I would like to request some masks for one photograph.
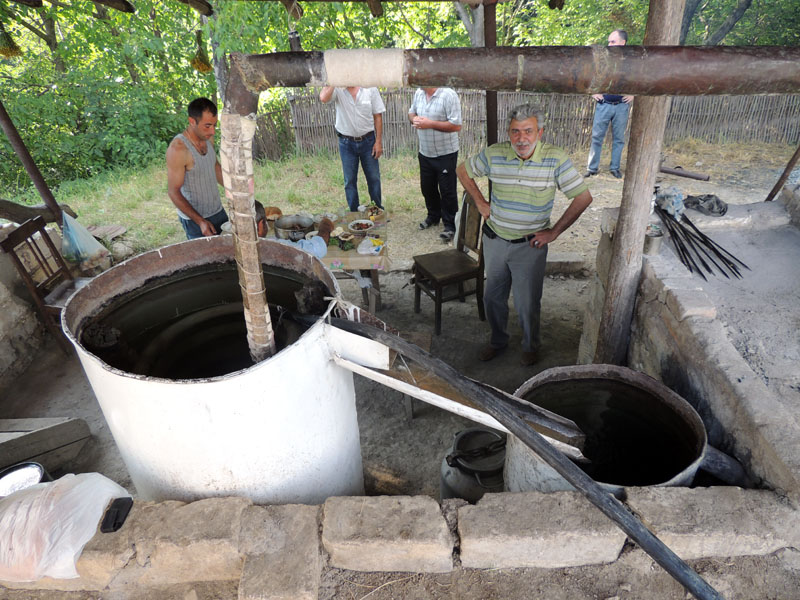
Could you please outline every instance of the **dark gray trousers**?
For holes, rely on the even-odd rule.
[[[514,304],[523,333],[522,346],[523,351],[537,351],[541,345],[540,334],[540,313],[547,252],[547,246],[540,248],[533,248],[527,243],[510,243],[499,237],[491,239],[484,235],[483,240],[486,280],[484,294],[484,303],[487,319],[491,329],[490,346],[498,348],[505,347],[510,339],[507,330],[509,308],[508,304],[509,292],[513,292]]]

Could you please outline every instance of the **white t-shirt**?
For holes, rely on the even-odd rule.
[[[354,101],[352,94],[345,88],[336,87],[334,91],[334,99],[336,110],[335,128],[341,134],[353,137],[359,137],[367,134],[375,130],[373,115],[384,113],[386,108],[376,87],[366,88],[359,88]]]

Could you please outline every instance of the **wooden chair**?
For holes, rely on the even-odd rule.
[[[66,301],[76,289],[88,282],[92,278],[74,278],[62,256],[45,229],[46,222],[40,215],[23,223],[0,243],[4,252],[8,254],[29,291],[46,327],[53,335],[66,353],[70,353],[71,347],[61,328],[60,315]]]
[[[441,313],[442,303],[458,298],[463,303],[466,295],[476,294],[480,321],[485,319],[483,300],[484,278],[484,269],[481,242],[481,231],[483,220],[472,197],[464,192],[458,236],[454,248],[413,257],[413,269],[415,288],[414,311],[419,314],[421,291],[432,298],[435,304],[435,335],[441,334]],[[475,280],[475,290],[465,290],[464,282]],[[446,289],[456,286],[456,290]]]

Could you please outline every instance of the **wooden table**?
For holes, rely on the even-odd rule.
[[[372,284],[372,288],[362,288],[362,297],[370,312],[374,313],[381,308],[379,273],[383,271],[389,271],[390,265],[387,243],[388,218],[386,212],[375,220],[375,225],[369,232],[378,236],[385,242],[379,254],[373,255],[359,254],[355,248],[344,252],[336,245],[329,245],[327,255],[320,261],[339,279],[350,277],[346,274],[357,269],[365,276],[369,276]],[[345,213],[343,219],[337,221],[335,225],[349,232],[348,225],[352,221],[364,218],[359,212]],[[356,248],[363,238],[356,236],[354,241]]]

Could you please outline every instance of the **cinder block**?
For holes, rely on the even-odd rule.
[[[700,290],[667,288],[665,300],[666,306],[679,322],[691,317],[698,317],[708,319],[714,319],[717,313],[716,307],[706,293]]]
[[[745,490],[735,487],[689,488],[650,488],[628,488],[627,504],[662,541],[684,560],[703,558],[769,554],[781,548],[800,547],[800,513],[774,493],[766,490]]]
[[[322,566],[319,544],[318,506],[285,505],[280,506],[250,506],[243,511],[240,548],[246,557],[239,587],[239,600],[285,599],[312,600],[317,599]]]
[[[521,567],[558,568],[612,562],[617,559],[627,536],[579,493],[566,491],[549,493],[532,492],[496,494],[487,494],[475,505],[459,509],[459,528],[462,566],[470,568],[517,568]]]
[[[133,584],[151,586],[191,582],[237,580],[241,577],[243,562],[239,549],[242,511],[253,503],[246,498],[229,497],[206,499],[187,504],[181,502],[143,503],[135,505],[125,524],[131,526],[131,536],[136,548],[135,560],[126,567],[112,585],[128,586]]]
[[[380,497],[336,497],[325,500],[322,538],[324,547],[330,555],[331,565],[340,568],[364,571],[392,571],[447,572],[452,570],[453,541],[439,506],[432,498],[421,496],[384,496]]]

